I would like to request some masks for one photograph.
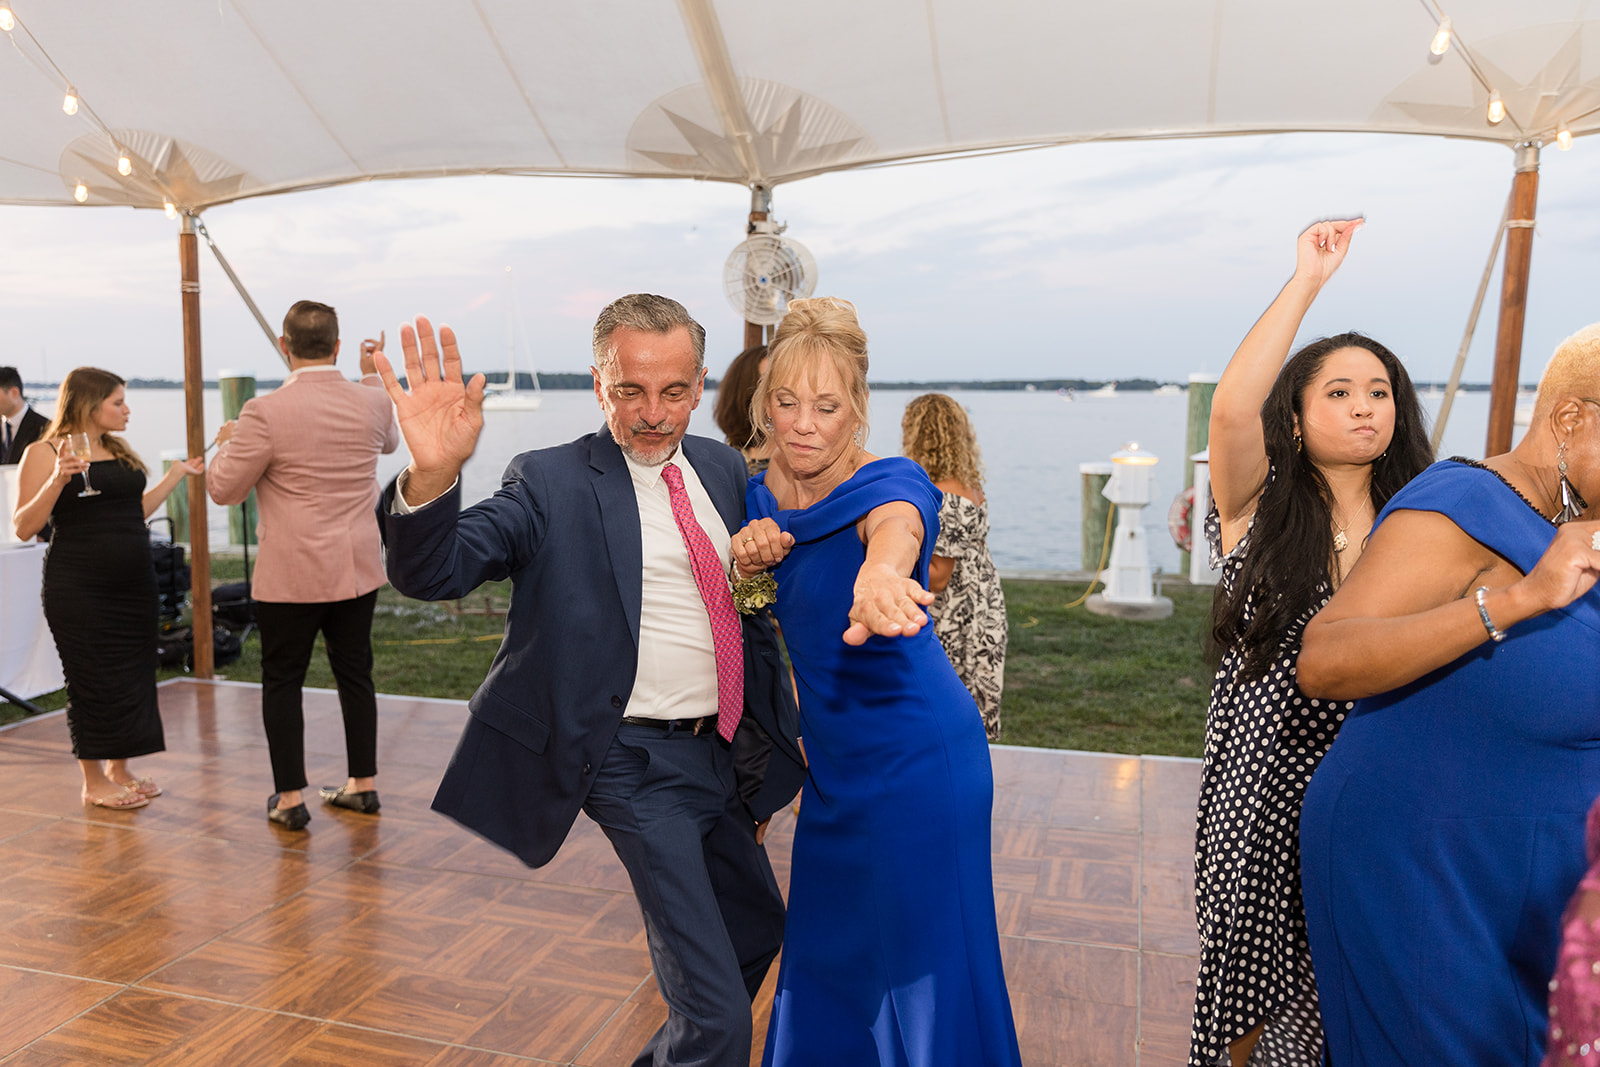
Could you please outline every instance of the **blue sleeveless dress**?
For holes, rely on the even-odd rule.
[[[788,919],[763,1063],[780,1067],[859,1067],[863,1065],[978,1067],[1021,1063],[999,948],[992,882],[990,835],[993,782],[986,735],[972,698],[952,668],[930,625],[910,638],[871,637],[858,648],[843,643],[857,573],[866,555],[855,524],[874,508],[892,501],[909,501],[921,512],[925,535],[915,577],[925,584],[942,496],[919,466],[900,457],[868,463],[823,499],[805,510],[779,511],[762,474],[751,480],[746,501],[749,518],[772,518],[797,541],[774,575],[779,587],[776,611],[798,680],[803,738],[809,766],[793,847]]]
[[[1585,871],[1585,814],[1600,790],[1600,699],[1594,681],[1600,658],[1600,590],[1593,590],[1568,607],[1511,626],[1503,643],[1488,642],[1406,687],[1357,703],[1307,789],[1301,823],[1302,882],[1310,944],[1328,1049],[1332,1064],[1540,1064],[1545,1042],[1547,984],[1555,968],[1562,910]],[[1527,574],[1548,546],[1556,529],[1494,473],[1466,461],[1437,462],[1391,499],[1376,523],[1398,510],[1435,511]]]

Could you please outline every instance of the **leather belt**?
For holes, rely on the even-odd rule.
[[[718,716],[713,714],[697,718],[674,719],[670,720],[644,717],[624,716],[621,720],[622,724],[655,728],[669,734],[681,732],[697,736],[703,733],[713,733],[717,724]]]

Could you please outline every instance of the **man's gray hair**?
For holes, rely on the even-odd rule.
[[[595,365],[604,375],[614,372],[615,348],[611,338],[617,329],[627,328],[649,333],[666,334],[680,327],[687,328],[695,350],[697,375],[704,367],[705,331],[679,302],[662,296],[649,294],[632,294],[615,299],[599,315],[593,331],[593,346]]]

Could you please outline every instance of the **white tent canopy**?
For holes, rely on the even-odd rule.
[[[758,211],[770,186],[834,170],[1088,140],[1212,136],[1293,131],[1367,131],[1477,138],[1517,146],[1490,427],[1509,439],[1537,185],[1538,145],[1600,131],[1600,0],[1098,0],[677,0],[0,0],[0,155],[0,204],[160,207],[183,217],[179,242],[189,453],[204,451],[197,217],[205,208],[243,198],[366,180],[491,173],[695,178],[752,185]],[[190,479],[195,618],[211,614],[203,476]],[[195,674],[212,676],[210,628],[196,629]]]
[[[1542,143],[1600,131],[1600,0],[1249,0],[1159,0],[1114,4],[1066,0],[818,0],[800,6],[757,0],[341,0],[337,4],[307,0],[9,0],[18,22],[0,56],[0,202],[202,208],[246,197],[369,179],[491,173],[684,177],[770,186],[831,170],[943,155],[1112,138],[1192,137],[1296,130],[1375,131]],[[1455,32],[1444,56],[1428,48],[1446,14]],[[1505,102],[1506,118],[1492,125],[1485,114],[1493,92]],[[69,88],[81,101],[75,117],[62,113]]]

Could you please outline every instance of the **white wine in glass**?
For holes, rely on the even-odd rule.
[[[86,463],[90,462],[92,451],[90,436],[86,431],[70,434],[69,442],[72,454]],[[81,497],[89,497],[101,495],[99,490],[93,489],[90,483],[89,472],[87,467],[82,474],[84,481],[85,489],[77,495]]]

